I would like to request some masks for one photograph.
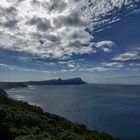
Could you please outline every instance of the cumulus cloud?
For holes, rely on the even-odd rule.
[[[51,28],[51,26],[50,21],[45,18],[35,17],[34,17],[28,21],[27,24],[31,25],[32,26],[36,26],[37,30],[45,32],[46,31]]]
[[[73,12],[72,12],[67,15],[62,15],[56,18],[54,18],[54,23],[57,27],[68,26],[75,27],[86,26],[87,25],[87,21],[85,20],[84,22],[84,18],[83,20],[79,13]]]
[[[18,14],[18,12],[16,8],[11,6],[11,7],[6,8],[0,7],[0,26],[2,26],[2,27],[11,29],[16,28],[17,24],[19,21],[17,16]]]
[[[102,41],[98,42],[95,44],[96,48],[109,47],[111,47],[115,45],[115,43],[111,41],[105,40],[106,41]]]
[[[66,0],[51,0],[50,3],[49,8],[51,12],[55,11],[59,11],[60,12],[64,11],[67,5],[68,4],[64,1]]]
[[[5,0],[7,3],[16,5],[25,0]]]
[[[108,53],[112,51],[112,47],[116,46],[114,45],[116,44],[112,41],[111,41],[106,40],[102,41],[95,43],[95,47],[98,49],[100,49],[104,51],[104,52],[108,52]]]
[[[14,28],[15,28],[18,22],[19,21],[15,19],[13,20],[9,20],[4,23],[0,24],[7,28],[13,29]]]
[[[63,69],[60,71],[63,73],[68,71],[64,69]]]
[[[37,7],[35,8],[40,7],[41,7],[48,11],[49,13],[58,12],[63,12],[67,6],[67,2],[66,4],[65,0],[58,0],[44,1],[36,0],[32,0],[31,2],[33,6]]]
[[[16,16],[17,16],[17,9],[15,7],[11,6],[9,7],[0,7],[0,15],[5,17],[6,18],[12,18]]]
[[[116,56],[113,58],[111,59],[118,61],[127,61],[140,60],[140,53],[136,51],[132,51],[134,52],[126,52],[122,54],[120,54]]]
[[[6,20],[5,22],[0,24],[1,26],[3,23],[3,27],[14,29],[15,26],[18,26],[18,30],[10,31],[6,29],[0,39],[1,43],[1,48],[2,48],[30,53],[34,55],[37,55],[41,57],[58,58],[63,58],[67,56],[72,56],[73,54],[77,54],[92,53],[92,48],[89,44],[92,37],[86,30],[86,24],[79,14],[70,9],[70,7],[66,8],[68,2],[59,0],[59,1],[54,0],[52,1],[46,0],[48,1],[40,0],[24,0],[18,4],[16,8],[16,7],[2,8],[1,16],[2,14]],[[53,14],[50,14],[49,11],[52,6],[52,12],[55,11]],[[49,7],[42,7],[47,2]],[[8,39],[10,43],[6,43]],[[7,2],[12,5],[12,2]],[[2,27],[1,30],[5,30]],[[36,5],[36,7],[33,6]]]
[[[0,0],[0,30],[2,33],[0,40],[0,48],[3,48],[13,50],[20,51],[28,53],[42,57],[57,58],[63,58],[70,57],[74,54],[90,54],[95,52],[93,47],[90,45],[93,40],[93,36],[87,30],[94,32],[96,26],[102,25],[105,21],[103,17],[110,12],[117,6],[118,10],[123,6],[128,6],[135,7],[135,3],[131,1],[113,0],[109,1],[103,0],[99,2],[95,0],[88,1],[86,0],[74,1],[76,0]],[[115,44],[110,41],[103,41],[95,43],[97,49],[101,49],[105,52],[111,52],[111,47]],[[109,24],[110,19],[112,21],[111,16],[106,19]],[[120,17],[116,17],[115,20]]]
[[[66,69],[62,69],[61,72],[72,71],[70,72],[74,71],[79,70],[80,67],[79,62],[76,62],[72,60],[68,61],[58,61],[58,64],[62,66],[60,67],[65,66],[64,68]]]

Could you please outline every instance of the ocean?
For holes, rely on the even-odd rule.
[[[84,124],[90,129],[94,129],[100,131],[106,132],[116,137],[118,137],[122,140],[140,140],[140,86],[132,85],[114,85],[92,84],[88,84],[84,85],[56,85],[34,86],[30,86],[27,88],[12,89],[8,91],[9,96],[14,99],[26,101],[31,104],[37,105],[43,108],[44,111],[59,115],[64,117],[72,121]]]

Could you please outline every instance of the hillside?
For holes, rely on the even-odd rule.
[[[43,112],[42,109],[36,106],[33,106],[21,101],[16,101],[9,98],[7,96],[6,92],[1,89],[0,90],[0,139],[3,140],[55,140],[115,140],[115,138],[114,138],[109,135],[104,133],[100,133],[97,131],[92,131],[87,129],[86,126],[79,124],[70,122],[64,118],[60,117],[56,115],[47,113],[48,112]]]

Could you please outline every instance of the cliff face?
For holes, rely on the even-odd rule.
[[[57,140],[115,140],[114,138],[109,135],[104,133],[100,133],[96,131],[92,131],[87,129],[86,126],[75,123],[73,123],[61,117],[52,114],[46,113],[43,112],[42,109],[36,106],[33,106],[21,101],[16,101],[11,99],[6,96],[3,90],[0,90],[0,139],[5,140]]]

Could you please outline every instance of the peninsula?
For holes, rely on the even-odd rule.
[[[80,85],[85,84],[87,83],[80,78],[64,79],[66,80],[64,80],[60,78],[58,79],[47,80],[41,81],[34,81],[18,82],[0,82],[0,87],[4,89],[19,88],[28,87],[28,85],[33,85],[37,86],[42,85]]]

